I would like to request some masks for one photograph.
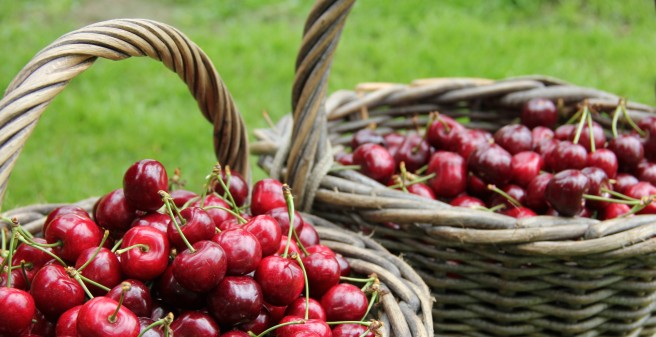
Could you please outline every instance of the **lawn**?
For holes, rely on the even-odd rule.
[[[656,104],[654,95],[656,47],[656,22],[653,2],[638,0],[612,1],[562,0],[451,0],[433,1],[417,0],[391,1],[359,0],[349,18],[337,52],[330,79],[330,91],[354,86],[364,81],[408,82],[414,79],[439,76],[469,76],[495,78],[529,74],[543,74],[558,77],[580,85],[602,89],[648,104]],[[2,210],[40,202],[71,202],[93,195],[99,195],[120,187],[123,172],[134,161],[144,158],[157,158],[170,169],[180,167],[191,189],[198,189],[215,160],[212,153],[211,127],[199,113],[191,95],[178,77],[157,62],[147,59],[130,59],[122,62],[100,61],[76,79],[58,96],[40,121],[22,153],[12,174]],[[110,18],[139,17],[154,19],[175,26],[197,43],[211,58],[231,92],[250,130],[267,126],[261,114],[265,110],[276,120],[289,111],[295,54],[299,46],[305,17],[312,5],[311,1],[297,1],[131,0],[24,0],[8,2],[0,13],[0,44],[5,47],[0,55],[0,87],[5,88],[13,77],[36,52],[63,34],[88,24]],[[263,177],[263,173],[254,167],[254,180]]]

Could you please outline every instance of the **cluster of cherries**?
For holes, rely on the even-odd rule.
[[[518,218],[540,215],[574,216],[589,217],[605,220],[623,216],[656,212],[656,117],[645,117],[636,123],[630,118],[622,99],[610,117],[612,126],[605,128],[593,119],[593,115],[600,113],[584,102],[570,120],[558,125],[560,114],[556,104],[549,99],[537,98],[529,101],[522,107],[518,123],[506,125],[493,132],[472,128],[448,116],[434,112],[425,130],[410,130],[404,133],[398,132],[381,133],[373,128],[361,129],[354,133],[351,142],[351,151],[340,151],[335,160],[348,167],[355,167],[362,173],[388,186],[426,197],[447,202],[454,206],[469,207],[495,211]],[[619,129],[620,116],[626,127]]]
[[[316,229],[294,209],[290,188],[273,179],[265,179],[255,182],[248,206],[249,186],[238,173],[215,166],[202,193],[198,194],[180,187],[179,171],[170,180],[163,165],[156,160],[146,159],[132,164],[124,174],[123,187],[101,196],[90,213],[74,205],[61,206],[50,213],[45,221],[41,235],[34,236],[22,228],[16,219],[3,219],[12,229],[3,231],[0,261],[0,336],[188,336],[257,337],[261,336],[298,337],[374,337],[382,323],[367,318],[379,295],[380,284],[375,274],[360,278],[352,274],[348,261],[320,242]]]

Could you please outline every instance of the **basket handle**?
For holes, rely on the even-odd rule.
[[[209,58],[201,49],[178,30],[165,24],[150,20],[138,19],[115,19],[90,25],[63,35],[38,53],[17,75],[9,85],[0,103],[0,208],[11,171],[19,154],[41,115],[57,94],[61,92],[73,78],[91,66],[97,58],[120,60],[138,56],[146,56],[162,62],[166,67],[175,72],[187,85],[205,118],[214,125],[214,149],[217,159],[224,165],[228,165],[248,177],[247,135],[244,123],[229,92]]]
[[[293,189],[296,195],[300,209],[306,210],[310,208],[320,181],[332,166],[332,155],[326,127],[326,115],[323,104],[326,97],[328,77],[334,54],[346,19],[355,0],[318,0],[314,5],[306,21],[302,43],[296,61],[296,71],[292,91],[293,128],[290,145],[280,151],[287,151],[287,170],[284,179]]]

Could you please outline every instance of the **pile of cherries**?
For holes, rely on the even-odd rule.
[[[362,277],[352,275],[348,261],[320,242],[316,229],[294,209],[290,188],[273,179],[264,179],[254,183],[249,206],[249,186],[240,174],[215,165],[201,194],[180,187],[179,171],[170,179],[163,165],[156,160],[144,159],[132,164],[125,173],[122,187],[108,193],[99,199],[90,213],[74,205],[61,206],[49,214],[39,235],[34,236],[22,228],[16,219],[4,219],[11,231],[4,227],[0,258],[0,336],[208,336],[239,337],[269,336],[288,337],[374,337],[382,323],[369,319],[372,308],[379,298],[380,284],[375,274]]]
[[[632,121],[626,109],[625,101],[621,100],[613,113],[605,113],[612,122],[606,129],[593,116],[601,113],[584,101],[569,120],[559,124],[562,115],[554,101],[537,97],[527,102],[518,113],[518,123],[506,125],[493,132],[467,127],[465,122],[434,112],[426,128],[401,132],[380,133],[374,128],[359,129],[351,138],[351,150],[340,151],[336,156],[336,160],[347,167],[355,167],[362,173],[388,186],[433,199],[444,201],[454,206],[471,207],[498,212],[518,218],[540,215],[572,216],[589,217],[604,220],[636,214],[656,213],[656,117],[646,117],[636,122]]]

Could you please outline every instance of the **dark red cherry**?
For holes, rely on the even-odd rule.
[[[486,206],[484,202],[480,199],[475,197],[464,194],[462,194],[451,200],[450,204],[451,206],[471,208],[485,208]]]
[[[579,170],[585,167],[587,163],[587,158],[588,154],[586,150],[582,145],[573,143],[569,141],[561,141],[551,154],[552,158],[551,157],[549,166],[552,171],[557,172],[569,169],[574,169]],[[545,156],[545,162],[549,160]]]
[[[283,317],[285,317],[285,313],[287,306],[275,306],[268,303],[264,302],[264,308],[266,309],[270,316],[270,322],[273,326],[274,325],[278,324]]]
[[[157,295],[155,296],[160,299],[169,306],[171,306],[182,309],[193,309],[195,310],[203,308],[205,304],[206,295],[196,292],[194,292],[181,286],[173,275],[173,268],[170,264],[166,269],[155,281],[153,288],[153,292]]]
[[[302,227],[301,232],[299,235],[299,239],[302,245],[307,248],[315,245],[319,244],[320,240],[319,234],[314,226],[308,222],[304,222],[303,229]]]
[[[431,148],[427,141],[419,134],[415,132],[412,132],[407,134],[404,141],[393,156],[397,167],[403,162],[408,172],[414,172],[427,164],[431,155]]]
[[[210,240],[216,232],[216,227],[214,222],[207,211],[199,207],[191,206],[181,210],[179,215],[183,218],[177,217],[176,218],[177,223],[188,242],[193,245],[196,242],[204,240]],[[173,221],[171,221],[167,228],[167,237],[171,246],[181,251],[187,248],[187,247]]]
[[[544,166],[544,159],[537,152],[529,151],[523,151],[525,152],[520,152],[513,155],[511,161],[511,181],[520,186],[525,187],[538,175],[539,175]]]
[[[580,171],[589,179],[589,188],[587,194],[608,198],[612,197],[605,191],[611,189],[610,181],[604,170],[598,167],[586,167]],[[588,207],[594,210],[598,210],[606,207],[606,202],[595,200],[587,200],[586,202]]]
[[[251,332],[255,334],[260,334],[273,325],[271,323],[271,316],[269,312],[263,307],[260,312],[256,318],[250,321],[239,324],[237,328],[243,331],[247,331]]]
[[[275,219],[280,226],[282,235],[287,236],[289,232],[290,228],[290,223],[289,212],[286,206],[284,207],[280,207],[269,210],[266,214],[270,216]],[[304,225],[304,222],[300,212],[296,211],[294,212],[293,227],[297,235],[301,235],[300,234]]]
[[[121,249],[130,248],[123,252],[120,256],[121,269],[126,277],[137,279],[141,281],[150,281],[161,275],[168,265],[170,245],[166,235],[154,227],[140,226],[133,227],[125,233],[121,245]]]
[[[534,178],[528,186],[527,185],[526,194],[525,205],[536,212],[541,214],[545,212],[550,206],[549,206],[545,197],[545,193],[547,185],[553,176],[551,173],[542,173]]]
[[[169,182],[166,170],[162,163],[152,159],[144,159],[133,164],[126,170],[123,180],[123,188],[126,201],[133,209],[144,211],[154,211],[162,207],[164,203],[158,191],[167,191]]]
[[[43,235],[45,235],[45,232],[51,221],[55,218],[61,215],[72,213],[72,214],[76,214],[83,217],[91,218],[88,212],[83,208],[78,206],[72,205],[64,205],[56,208],[51,211],[46,218],[42,230]]]
[[[45,238],[48,243],[52,243],[61,242],[59,246],[53,247],[53,252],[63,259],[70,262],[74,262],[83,250],[92,247],[98,247],[102,241],[103,233],[96,223],[89,218],[74,214],[66,214],[56,217],[51,221],[45,234]]]
[[[537,214],[532,210],[526,207],[517,207],[511,206],[501,210],[501,214],[507,215],[518,219],[526,218],[536,216]]]
[[[548,203],[562,216],[573,216],[578,214],[584,209],[585,201],[583,194],[587,193],[590,185],[588,177],[583,174],[580,170],[574,170],[570,169],[555,173],[545,189],[545,197]]]
[[[644,161],[637,165],[636,172],[636,177],[641,181],[645,181],[650,183],[656,186],[656,163],[653,162]]]
[[[222,247],[219,243],[209,240],[201,240],[192,244],[193,251],[188,248],[177,254],[172,263],[173,269],[173,274],[177,281],[184,287],[195,292],[206,292],[217,286],[226,274],[228,262],[227,255]]]
[[[159,230],[166,235],[168,226],[171,221],[171,217],[167,214],[155,212],[149,213],[136,218],[133,222],[131,226],[133,227],[140,226],[149,226],[155,228]]]
[[[528,101],[523,105],[520,117],[522,124],[523,124],[530,128],[541,126],[552,128],[555,126],[558,120],[558,111],[556,106],[553,101],[545,98],[535,98]]]
[[[260,243],[263,257],[274,254],[279,248],[282,235],[282,230],[279,223],[272,216],[263,214],[262,215],[258,215],[250,219],[243,227],[245,229],[256,237]]]
[[[286,203],[282,191],[282,183],[276,179],[270,178],[264,178],[264,179],[257,181],[253,186],[250,209],[253,216],[263,214],[274,208],[281,207],[286,207]]]
[[[495,144],[491,144],[488,146],[479,148],[471,154],[468,163],[468,167],[471,172],[488,184],[493,184],[498,186],[502,186],[509,182],[511,178],[511,168],[512,156],[504,149],[502,147]]]
[[[75,263],[75,268],[79,270],[86,262],[90,260],[89,264],[80,272],[83,276],[107,287],[111,288],[121,283],[123,279],[120,262],[116,254],[107,248],[101,247],[99,251],[97,247],[91,247],[83,250]],[[87,287],[94,296],[101,296],[106,294],[106,291],[89,283],[85,283]]]
[[[306,308],[308,308],[308,318],[326,321],[326,314],[324,309],[319,301],[313,298],[298,297],[295,301],[288,305],[284,316],[290,316],[305,317]]]
[[[195,192],[183,189],[176,189],[169,193],[176,207],[180,208],[184,208],[186,204],[195,199],[201,197]]]
[[[326,313],[326,317],[328,321],[359,321],[363,319],[368,307],[368,298],[360,288],[348,283],[340,283],[329,289],[321,298],[320,302]]]
[[[512,155],[520,152],[532,150],[533,146],[532,134],[529,128],[521,124],[508,124],[497,130],[494,134],[494,139],[495,143],[502,147]]]
[[[102,196],[99,200],[94,210],[94,219],[99,226],[111,232],[117,236],[121,235],[130,228],[136,216],[135,210],[128,205],[124,196],[123,189],[119,188]]]
[[[140,329],[140,333],[142,333],[141,337],[165,337],[165,333],[163,329],[164,329],[162,325],[156,326],[149,328],[152,324],[157,321],[149,317],[138,317]],[[147,327],[149,329],[146,331]]]
[[[63,313],[59,316],[56,322],[55,331],[56,336],[77,336],[77,319],[78,313],[82,305],[79,305],[69,309]]]
[[[360,172],[369,177],[380,182],[385,182],[394,174],[396,166],[394,159],[387,149],[380,145],[370,143],[363,144],[354,150],[353,155],[353,163],[360,166]]]
[[[10,336],[26,329],[29,327],[36,312],[35,302],[32,296],[26,291],[14,288],[3,287],[0,287],[0,334]]]
[[[226,276],[221,282],[206,295],[207,299],[207,309],[220,325],[225,325],[232,326],[253,320],[258,316],[263,306],[263,294],[262,289],[258,283],[252,278],[248,276]]]
[[[369,144],[367,143],[382,145],[380,146],[385,146],[385,141],[384,137],[375,130],[370,128],[363,128],[365,129],[360,129],[353,134],[350,144],[352,149],[356,149],[359,146],[363,144]]]
[[[375,337],[375,333],[366,326],[360,324],[348,323],[343,324],[339,324],[334,327],[332,331],[332,337],[347,337],[356,336],[361,337],[359,336],[366,337]]]
[[[298,321],[303,321],[303,323],[297,324],[288,324],[277,328],[276,337],[314,337],[315,335],[318,337],[332,337],[332,333],[329,325],[325,321],[314,319],[303,320],[304,318],[293,316],[286,316],[281,319],[280,324]]]
[[[452,151],[456,151],[457,145],[454,139],[456,134],[460,131],[464,129],[464,126],[457,121],[448,116],[442,115],[438,115],[436,119],[432,122],[426,132],[426,138],[430,145],[439,150]]]
[[[553,130],[549,128],[542,126],[536,126],[531,130],[532,142],[532,150],[536,150],[537,148],[542,142],[554,140],[555,135]]]
[[[410,193],[430,199],[434,200],[437,199],[437,198],[431,187],[423,183],[414,183],[407,186],[406,187],[407,191]]]
[[[427,182],[436,196],[442,198],[451,198],[465,191],[467,184],[467,169],[465,159],[457,153],[444,151],[436,151],[431,157],[427,171],[428,174],[434,174],[436,175]]]
[[[340,266],[340,276],[344,276],[346,277],[350,276],[351,268],[350,269],[350,264],[346,258],[342,255],[340,254],[336,254],[335,258],[336,258]]]
[[[83,304],[85,300],[85,294],[81,285],[75,280],[69,276],[65,268],[57,263],[52,262],[43,266],[36,274],[33,279],[31,286],[30,293],[33,297],[36,308],[49,319],[54,321],[63,313],[67,310],[75,306]]]
[[[631,211],[631,207],[625,204],[613,203],[606,203],[605,207],[599,211],[599,216],[597,217],[601,220],[607,220],[617,218],[625,215]]]
[[[312,253],[303,257],[302,261],[306,271],[309,285],[309,292],[311,297],[315,298],[319,298],[331,287],[339,283],[341,270],[339,263],[335,257],[334,253],[330,254],[326,253]]]
[[[237,172],[233,171],[230,172],[230,178],[228,179],[226,171],[222,171],[221,175],[225,185],[228,186],[229,191],[237,207],[243,206],[247,198],[248,198],[249,188],[248,184],[241,174]],[[214,186],[214,190],[218,195],[223,197],[225,193],[224,189],[220,183],[218,183]],[[229,200],[226,195],[223,199]]]
[[[24,244],[20,244],[13,253],[12,260],[12,266],[19,266],[23,260],[24,261],[28,272],[29,281],[40,268],[53,259],[54,258],[50,255],[32,245]],[[35,236],[32,240],[39,244],[47,244],[46,240]],[[43,248],[47,251],[52,252],[52,248]]]
[[[405,139],[405,137],[403,134],[396,132],[392,132],[384,135],[383,137],[385,141],[384,144],[379,144],[386,147],[391,155],[394,157],[400,146]],[[352,159],[351,155],[351,164],[353,164]],[[358,147],[352,148],[354,149]]]
[[[643,159],[645,154],[643,145],[639,138],[633,135],[623,134],[624,135],[619,135],[611,140],[608,145],[609,149],[614,152],[617,157],[620,169],[626,171],[633,171]]]
[[[218,243],[225,253],[225,259],[227,264],[226,275],[245,275],[255,270],[262,259],[262,251],[260,243],[256,237],[244,228],[235,228],[223,231],[214,235],[212,241]]]
[[[304,278],[302,270],[298,264],[291,259],[278,256],[269,256],[262,259],[255,272],[254,278],[261,286],[264,298],[267,303],[280,306],[289,304],[299,297],[304,287]]]
[[[214,319],[209,315],[203,312],[197,311],[185,311],[178,315],[170,326],[174,336],[179,337],[215,337],[220,335],[220,328]]]
[[[454,137],[454,142],[458,145],[455,151],[462,156],[465,161],[468,161],[471,154],[476,150],[481,147],[486,147],[493,142],[493,135],[489,132],[477,129],[464,129],[459,131],[458,131]]]
[[[119,284],[111,288],[111,290],[107,293],[106,297],[110,298],[118,302],[120,300],[121,294],[124,290],[122,285],[124,282],[130,285],[129,290],[125,291],[123,302],[123,305],[138,316],[150,316],[153,308],[153,301],[151,296],[150,289],[146,284],[141,281],[134,279],[125,279]]]
[[[138,336],[140,331],[139,322],[137,316],[124,306],[120,306],[118,302],[107,297],[96,297],[86,302],[80,309],[78,313],[77,324],[77,331],[79,336],[117,336],[134,337]],[[116,316],[113,320],[109,318]]]
[[[559,126],[554,130],[554,135],[555,139],[562,141],[571,141],[572,139],[572,131],[577,129],[577,125],[573,124],[564,124]]]
[[[628,187],[625,194],[630,197],[635,199],[642,200],[646,203],[649,199],[646,198],[654,198],[656,195],[656,187],[650,183],[641,181],[636,184],[632,186]],[[650,200],[644,208],[637,212],[637,214],[656,214],[656,201],[653,199]]]
[[[521,205],[525,204],[526,197],[526,193],[525,189],[518,185],[512,184],[507,184],[501,189],[504,193],[512,198],[517,201]],[[506,209],[507,208],[515,207],[507,198],[506,196],[499,194],[495,193],[491,198],[489,202],[489,206],[492,207],[502,204],[506,205]]]
[[[480,178],[471,173],[469,173],[467,178],[467,182],[466,193],[480,199],[487,199],[492,193],[488,186],[489,184],[485,182]]]
[[[618,169],[618,161],[617,157],[614,152],[607,148],[600,148],[595,151],[588,154],[587,162],[587,166],[593,166],[598,167],[604,170],[609,179],[613,179],[617,175]]]
[[[638,184],[639,180],[634,176],[630,174],[626,173],[618,173],[614,180],[613,189],[615,191],[622,194],[626,194],[626,190],[630,187],[634,185]]]
[[[195,207],[203,209],[209,216],[212,221],[212,223],[216,226],[227,220],[234,218],[234,217],[229,211],[231,208],[229,204],[215,193],[212,193],[205,196],[204,200],[197,200],[191,203],[189,208]]]

